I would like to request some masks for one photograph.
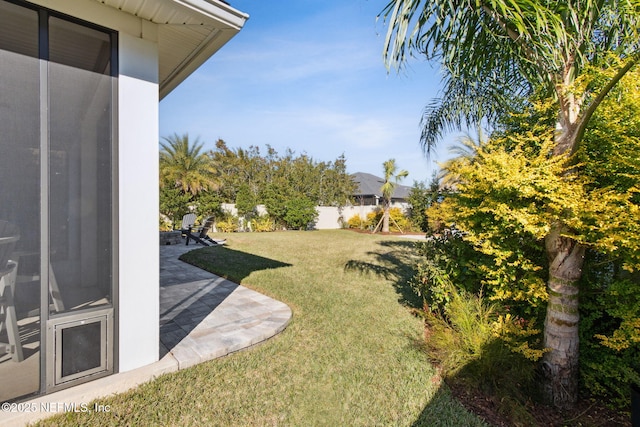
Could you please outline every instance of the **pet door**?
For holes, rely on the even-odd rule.
[[[113,370],[113,362],[109,356],[112,354],[113,342],[113,322],[112,309],[93,312],[76,313],[73,315],[55,319],[49,321],[48,373],[48,389],[54,389],[63,388],[110,374]]]

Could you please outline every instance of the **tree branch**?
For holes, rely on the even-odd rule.
[[[640,61],[640,52],[635,52],[625,66],[621,68],[618,72],[598,94],[581,116],[576,128],[576,133],[575,142],[572,148],[571,152],[572,156],[577,150],[583,138],[587,125],[600,104],[615,86],[624,76],[631,69]]]

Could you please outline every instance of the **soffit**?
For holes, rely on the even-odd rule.
[[[97,0],[101,3],[131,15],[157,24],[157,34],[159,50],[159,70],[160,98],[164,97],[240,31],[247,19],[247,15],[218,0]]]

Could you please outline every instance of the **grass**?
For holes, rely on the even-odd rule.
[[[97,402],[111,407],[110,413],[67,413],[44,421],[40,425],[102,425],[333,426],[460,426],[485,425],[462,408],[441,384],[422,347],[422,322],[411,315],[409,305],[416,303],[405,281],[411,273],[413,243],[404,239],[337,230],[331,231],[261,233],[240,233],[228,235],[228,247],[206,248],[186,255],[188,261],[287,303],[293,309],[293,319],[285,331],[262,345],[159,378],[128,392]]]

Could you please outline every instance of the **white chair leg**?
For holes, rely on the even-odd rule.
[[[55,311],[59,313],[65,310],[57,280],[51,265],[50,263],[49,268],[49,289]]]
[[[5,302],[4,313],[5,320],[4,325],[6,327],[10,350],[12,353],[12,359],[16,362],[20,362],[24,360],[22,348],[17,321],[14,299],[14,290],[17,272],[17,265],[15,262],[9,261],[14,267],[10,273],[0,278],[0,290],[4,289],[3,296]]]

